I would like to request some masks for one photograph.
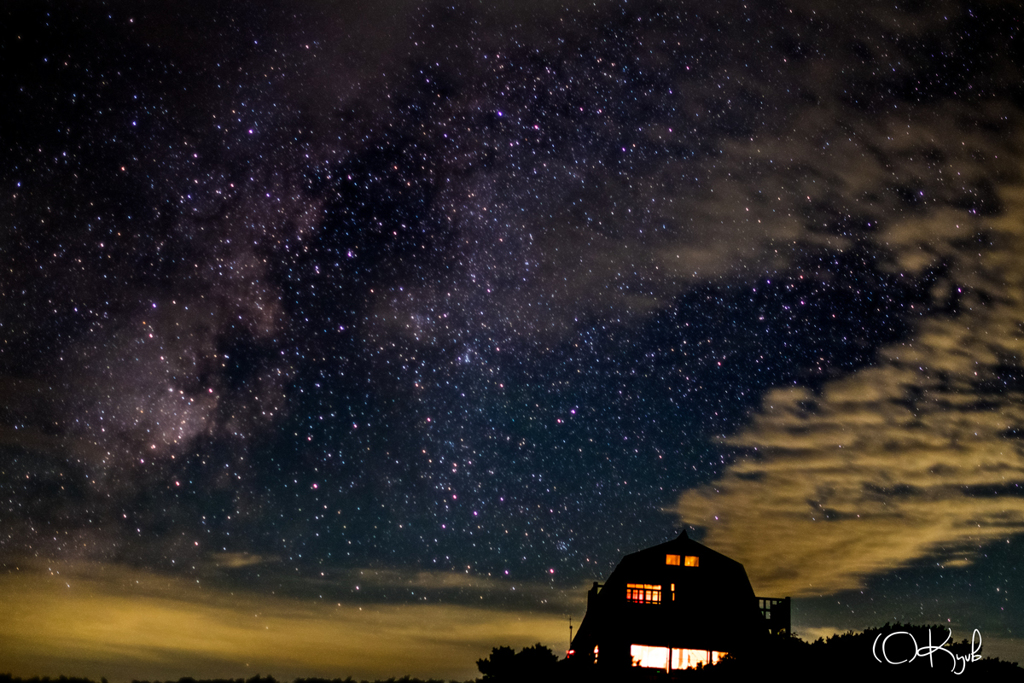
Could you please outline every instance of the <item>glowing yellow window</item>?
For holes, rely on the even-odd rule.
[[[681,562],[679,561],[681,560],[680,555],[676,554],[666,554],[666,565],[672,565],[679,566]]]
[[[685,556],[684,562],[684,566],[689,567],[699,567],[699,556],[691,556],[687,555],[689,556]]]
[[[673,649],[671,651],[670,669],[674,670],[689,669],[694,669],[699,666],[705,666],[717,664],[727,653],[716,651],[697,650],[689,649]]]
[[[638,667],[658,669],[668,671],[670,662],[670,648],[635,644],[631,644],[630,651],[633,667]]]
[[[690,669],[716,664],[728,653],[717,651],[682,649],[635,644],[631,644],[630,651],[633,666],[668,671]]]
[[[662,588],[660,585],[642,584],[637,584],[627,583],[627,600],[634,603],[651,604],[660,604],[662,596]]]

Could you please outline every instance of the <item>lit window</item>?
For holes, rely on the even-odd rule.
[[[666,565],[670,565],[679,566],[681,562],[680,561],[680,555],[676,554],[666,554]]]
[[[686,556],[685,555],[684,566],[689,567],[699,567],[699,556],[688,556],[690,555]]]
[[[661,604],[662,588],[660,585],[642,584],[637,584],[627,583],[627,600],[631,602],[650,604]]]
[[[688,649],[677,649],[673,648],[671,652],[671,669],[674,670],[696,668],[698,665],[705,666],[716,664],[728,653],[715,651]]]
[[[597,663],[599,655],[599,646],[595,645],[594,649],[593,650],[593,659],[594,663]]]
[[[690,649],[660,647],[636,644],[631,644],[630,653],[633,667],[657,669],[668,671],[686,669],[693,669],[718,663],[728,653],[715,651]]]
[[[660,669],[669,671],[670,649],[666,647],[661,647],[633,644],[629,647],[632,661],[632,666],[637,667]]]

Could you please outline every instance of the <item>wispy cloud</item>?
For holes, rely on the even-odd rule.
[[[983,545],[1024,531],[1024,377],[1020,360],[1024,352],[1024,227],[1024,189],[1003,191],[1004,214],[984,223],[985,232],[959,231],[965,236],[985,234],[985,243],[955,244],[946,228],[957,231],[946,216],[938,215],[926,246],[934,253],[948,252],[957,258],[950,279],[956,311],[923,319],[912,340],[883,349],[876,366],[824,386],[819,395],[801,387],[770,392],[748,426],[723,442],[744,452],[718,481],[682,495],[677,508],[684,521],[707,528],[709,544],[743,561],[758,592],[816,596],[861,586],[865,577],[889,571],[928,556],[950,564],[968,564]],[[887,234],[898,248],[897,260],[916,250],[921,223],[894,226]]]
[[[5,644],[0,653],[0,669],[18,675],[77,674],[116,680],[230,676],[261,673],[288,679],[297,676],[367,677],[412,675],[464,679],[476,676],[475,662],[497,645],[527,646],[540,640],[558,649],[563,645],[565,626],[562,616],[529,611],[445,604],[413,604],[351,603],[292,598],[207,586],[202,580],[173,578],[106,565],[93,565],[87,569],[41,572],[34,569],[5,576],[0,582],[0,638]]]

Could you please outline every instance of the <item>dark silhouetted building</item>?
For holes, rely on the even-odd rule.
[[[756,644],[758,639],[771,633],[788,635],[790,630],[790,599],[757,598],[741,564],[692,540],[683,532],[678,539],[625,556],[603,586],[595,582],[588,595],[587,613],[571,645],[570,658],[578,666],[592,665],[607,674],[634,667],[670,672],[715,663],[727,653],[741,653]]]

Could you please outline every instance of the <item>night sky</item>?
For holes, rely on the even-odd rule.
[[[0,9],[0,633],[0,672],[130,678],[273,675],[470,677],[493,646],[544,643],[564,653],[570,615],[578,626],[590,582],[604,580],[623,554],[674,538],[681,531],[744,563],[757,595],[794,596],[794,631],[806,638],[898,620],[949,625],[958,640],[979,628],[988,654],[1024,661],[1024,601],[1019,580],[1024,536],[1024,10],[1012,2],[463,2],[14,2]]]

